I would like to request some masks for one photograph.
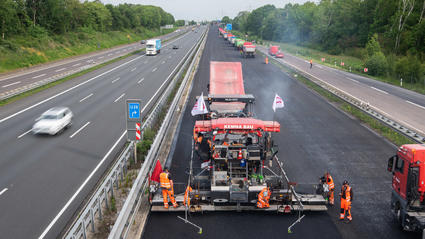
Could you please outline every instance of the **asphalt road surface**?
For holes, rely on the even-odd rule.
[[[108,61],[130,53],[131,52],[145,48],[145,44],[140,44],[140,42],[129,44],[112,48],[75,57],[41,65],[20,71],[0,76],[0,98],[4,95],[8,95],[16,91],[24,91],[29,87],[35,84],[45,84],[44,82],[52,77],[59,77],[63,75],[68,75],[85,69],[91,65]],[[188,29],[182,29],[177,32],[173,32],[163,36],[159,36],[158,38],[164,40],[175,37],[184,32],[188,31]]]
[[[422,135],[425,135],[425,95],[382,82],[365,77],[313,63],[312,70],[308,61],[289,54],[285,53],[285,58],[277,60],[284,62],[321,80],[365,102],[367,102],[376,109],[386,116],[411,129]],[[265,53],[268,51],[263,47],[259,48]]]
[[[200,29],[198,33],[190,32],[163,45],[161,53],[156,56],[135,55],[85,75],[1,108],[0,115],[0,232],[0,238],[36,238],[40,236],[47,238],[56,238],[112,161],[126,141],[125,127],[126,123],[125,108],[126,99],[142,99],[142,116],[161,94],[167,83],[168,77],[182,59],[200,38],[203,33]],[[53,106],[68,106],[74,113],[73,126],[57,136],[36,136],[29,132],[36,118],[45,111]],[[180,45],[180,49],[176,50],[171,49],[172,44]]]
[[[188,178],[185,172],[190,158],[192,134],[194,119],[190,114],[191,107],[195,101],[195,97],[202,92],[206,93],[209,76],[209,61],[242,61],[245,84],[245,92],[254,94],[256,98],[255,109],[258,118],[265,120],[278,120],[281,125],[281,132],[274,134],[273,138],[279,147],[278,158],[284,162],[284,166],[290,180],[303,184],[313,184],[318,182],[318,178],[327,170],[331,172],[336,185],[336,207],[330,207],[327,212],[315,213],[306,213],[306,217],[293,228],[293,233],[288,235],[287,228],[296,220],[296,215],[278,215],[274,213],[223,212],[217,213],[192,214],[190,220],[203,228],[203,235],[199,236],[196,228],[178,219],[179,213],[151,213],[142,238],[323,238],[420,238],[420,234],[402,232],[389,211],[391,184],[391,174],[386,171],[387,159],[395,153],[396,147],[329,103],[323,98],[295,80],[289,77],[273,64],[265,65],[261,57],[245,59],[227,42],[218,37],[218,29],[212,26],[191,93],[189,104],[185,112],[171,165],[174,182],[186,183]],[[342,183],[346,178],[355,191],[352,211],[353,222],[349,224],[339,222],[339,209],[340,201],[337,195]],[[273,115],[272,104],[275,91],[285,100],[285,109],[280,109]]]

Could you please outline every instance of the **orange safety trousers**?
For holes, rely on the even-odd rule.
[[[348,214],[347,218],[350,222],[352,220],[351,211],[351,201],[341,198],[341,205],[340,218],[341,220],[345,218],[346,213],[348,212]]]
[[[173,207],[177,207],[177,204],[175,200],[173,191],[171,190],[167,190],[169,189],[162,188],[162,190],[164,206],[166,209],[169,208],[168,197],[169,196],[171,201],[173,205]]]
[[[329,191],[329,203],[332,205],[334,205],[334,190],[333,189]]]

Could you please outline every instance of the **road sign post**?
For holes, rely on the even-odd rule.
[[[140,130],[141,118],[141,100],[139,99],[130,99],[126,100],[126,112],[127,137],[129,141],[133,141],[142,139],[141,138]],[[137,138],[136,134],[139,133],[138,137]],[[138,129],[136,128],[139,127]]]

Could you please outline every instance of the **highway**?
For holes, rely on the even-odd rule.
[[[171,73],[182,59],[200,38],[203,30],[185,34],[164,44],[160,54],[156,56],[134,55],[77,78],[11,104],[2,107],[0,111],[0,153],[0,226],[1,238],[57,238],[60,233],[116,156],[126,141],[125,126],[125,100],[137,98],[142,99],[142,117],[146,113],[160,95],[167,84]],[[35,136],[29,132],[35,120],[41,113],[54,106],[68,106],[74,113],[73,126],[56,136]],[[176,50],[170,49],[174,43],[180,47]]]
[[[24,91],[31,87],[38,86],[45,84],[53,79],[58,79],[74,73],[81,71],[97,64],[103,63],[138,50],[145,48],[145,44],[140,44],[140,42],[135,42],[137,43],[128,44],[115,47],[108,49],[79,56],[77,56],[53,62],[44,64],[19,71],[6,74],[0,75],[0,99],[15,93]],[[157,37],[162,40],[171,39],[187,31],[188,31],[188,28]]]
[[[409,90],[365,77],[318,64],[314,64],[312,70],[308,61],[289,54],[285,53],[285,58],[278,60],[321,80],[365,102],[367,102],[381,113],[403,125],[410,128],[420,134],[425,136],[425,121],[423,120],[425,116],[425,95],[420,94]],[[264,54],[268,51],[265,47],[259,47]]]
[[[420,238],[421,234],[402,232],[390,211],[391,174],[386,171],[387,159],[396,152],[396,147],[352,117],[330,104],[321,96],[286,74],[273,64],[265,65],[262,57],[244,59],[228,42],[218,37],[218,27],[211,27],[209,35],[183,119],[171,165],[171,172],[176,183],[187,183],[187,170],[191,152],[191,139],[195,118],[191,116],[190,111],[195,102],[195,97],[202,92],[206,93],[209,79],[209,61],[238,61],[242,63],[246,94],[254,94],[256,101],[254,107],[257,118],[264,120],[277,120],[281,125],[281,132],[274,134],[273,139],[279,147],[278,157],[283,163],[289,178],[299,184],[315,184],[325,171],[329,170],[336,184],[336,205],[324,213],[306,213],[306,217],[293,228],[293,233],[289,235],[287,229],[296,219],[296,215],[279,215],[275,213],[247,212],[192,214],[189,220],[203,228],[203,235],[197,235],[197,229],[177,218],[180,213],[151,213],[142,238],[304,238]],[[352,214],[353,222],[349,224],[339,222],[339,209],[340,201],[338,195],[343,180],[348,180],[354,191]],[[273,114],[272,105],[274,93],[278,93],[285,101],[285,109],[279,109]],[[375,95],[372,90],[363,93]]]

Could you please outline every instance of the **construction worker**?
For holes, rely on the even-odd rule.
[[[312,59],[310,59],[310,69],[312,69],[313,63]]]
[[[189,185],[188,185],[185,192],[184,196],[184,200],[183,203],[186,207],[187,204],[187,207],[190,207],[190,194],[193,190],[191,186]]]
[[[270,207],[269,202],[269,201],[271,194],[270,189],[267,185],[267,187],[263,188],[258,195],[257,208],[266,208]]]
[[[175,208],[178,206],[175,200],[174,195],[173,186],[173,182],[171,178],[171,174],[169,173],[168,168],[164,168],[164,170],[160,175],[160,186],[162,190],[164,205],[164,206],[167,210],[169,207],[168,196],[169,196],[174,208]]]
[[[324,183],[326,183],[328,186],[329,191],[328,194],[329,203],[330,205],[334,205],[334,190],[335,186],[332,178],[328,171],[327,171],[321,179],[321,182]]]
[[[268,64],[269,60],[267,56],[265,59],[265,64]]]
[[[340,220],[344,220],[346,213],[348,213],[347,219],[348,219],[350,223],[352,221],[351,210],[351,203],[353,199],[353,191],[349,184],[347,180],[345,180],[341,189],[341,194],[340,192],[341,199],[341,203]]]

